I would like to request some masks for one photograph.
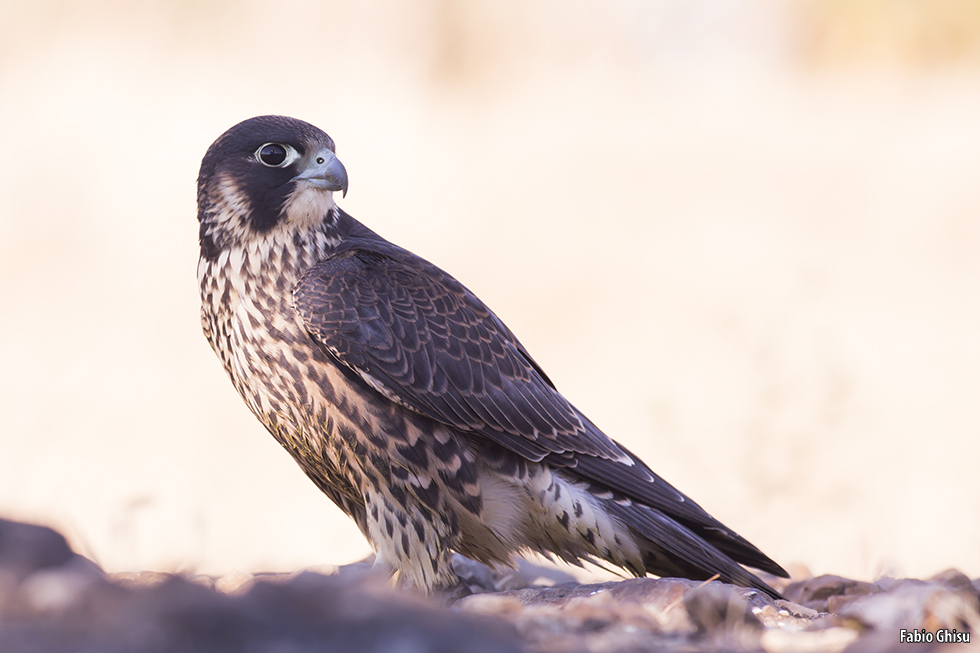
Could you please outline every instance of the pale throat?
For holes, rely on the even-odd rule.
[[[283,211],[284,222],[293,230],[306,231],[318,229],[328,214],[336,209],[333,192],[318,188],[303,179],[295,183],[295,189],[287,196]]]

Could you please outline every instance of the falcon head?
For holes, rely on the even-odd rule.
[[[261,116],[246,120],[230,128],[211,145],[202,161],[198,181],[198,214],[202,257],[212,259],[230,245],[242,245],[311,229],[332,216],[336,207],[332,192],[339,190],[346,194],[348,183],[346,170],[335,154],[335,143],[325,132],[306,122],[284,116]]]

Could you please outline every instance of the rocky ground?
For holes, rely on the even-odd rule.
[[[451,596],[427,598],[391,589],[365,565],[352,565],[327,573],[304,571],[289,575],[247,575],[219,578],[152,573],[107,574],[91,561],[73,552],[60,534],[44,527],[0,520],[0,650],[4,653],[161,653],[226,652],[265,653],[342,652],[413,653],[463,651],[475,653],[518,652],[746,651],[787,652],[967,651],[980,647],[980,583],[952,569],[927,580],[884,578],[871,584],[827,575],[777,584],[788,600],[773,600],[754,591],[715,582],[702,583],[676,579],[634,579],[585,586],[560,573],[524,564],[519,570],[497,573],[460,557],[456,566],[467,588]],[[913,631],[932,642],[901,642],[903,629],[909,637]]]

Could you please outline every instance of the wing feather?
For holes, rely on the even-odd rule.
[[[613,460],[632,461],[621,447],[592,426],[557,391],[509,329],[486,306],[457,281],[437,267],[395,246],[380,252],[378,242],[355,243],[350,248],[316,265],[304,275],[293,291],[294,302],[310,335],[342,364],[371,378],[376,388],[391,399],[426,416],[465,431],[474,431],[534,461],[551,454],[577,453]]]
[[[590,482],[623,494],[649,507],[641,511],[650,533],[659,534],[658,510],[695,531],[734,558],[775,574],[786,573],[746,540],[724,527],[694,502],[668,484],[622,446],[608,438],[562,396],[508,328],[478,298],[438,267],[388,242],[352,240],[348,248],[312,267],[293,290],[294,303],[310,336],[339,363],[368,378],[373,388],[404,407],[465,432],[474,432],[529,460],[546,462]],[[707,565],[692,551],[677,552]]]

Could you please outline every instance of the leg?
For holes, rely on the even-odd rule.
[[[375,566],[391,573],[393,580],[400,586],[413,587],[425,592],[454,585],[457,581],[451,565],[451,548],[457,536],[454,514],[445,512],[437,514],[408,494],[398,491],[398,485],[379,490],[365,489],[367,535],[377,552]]]

